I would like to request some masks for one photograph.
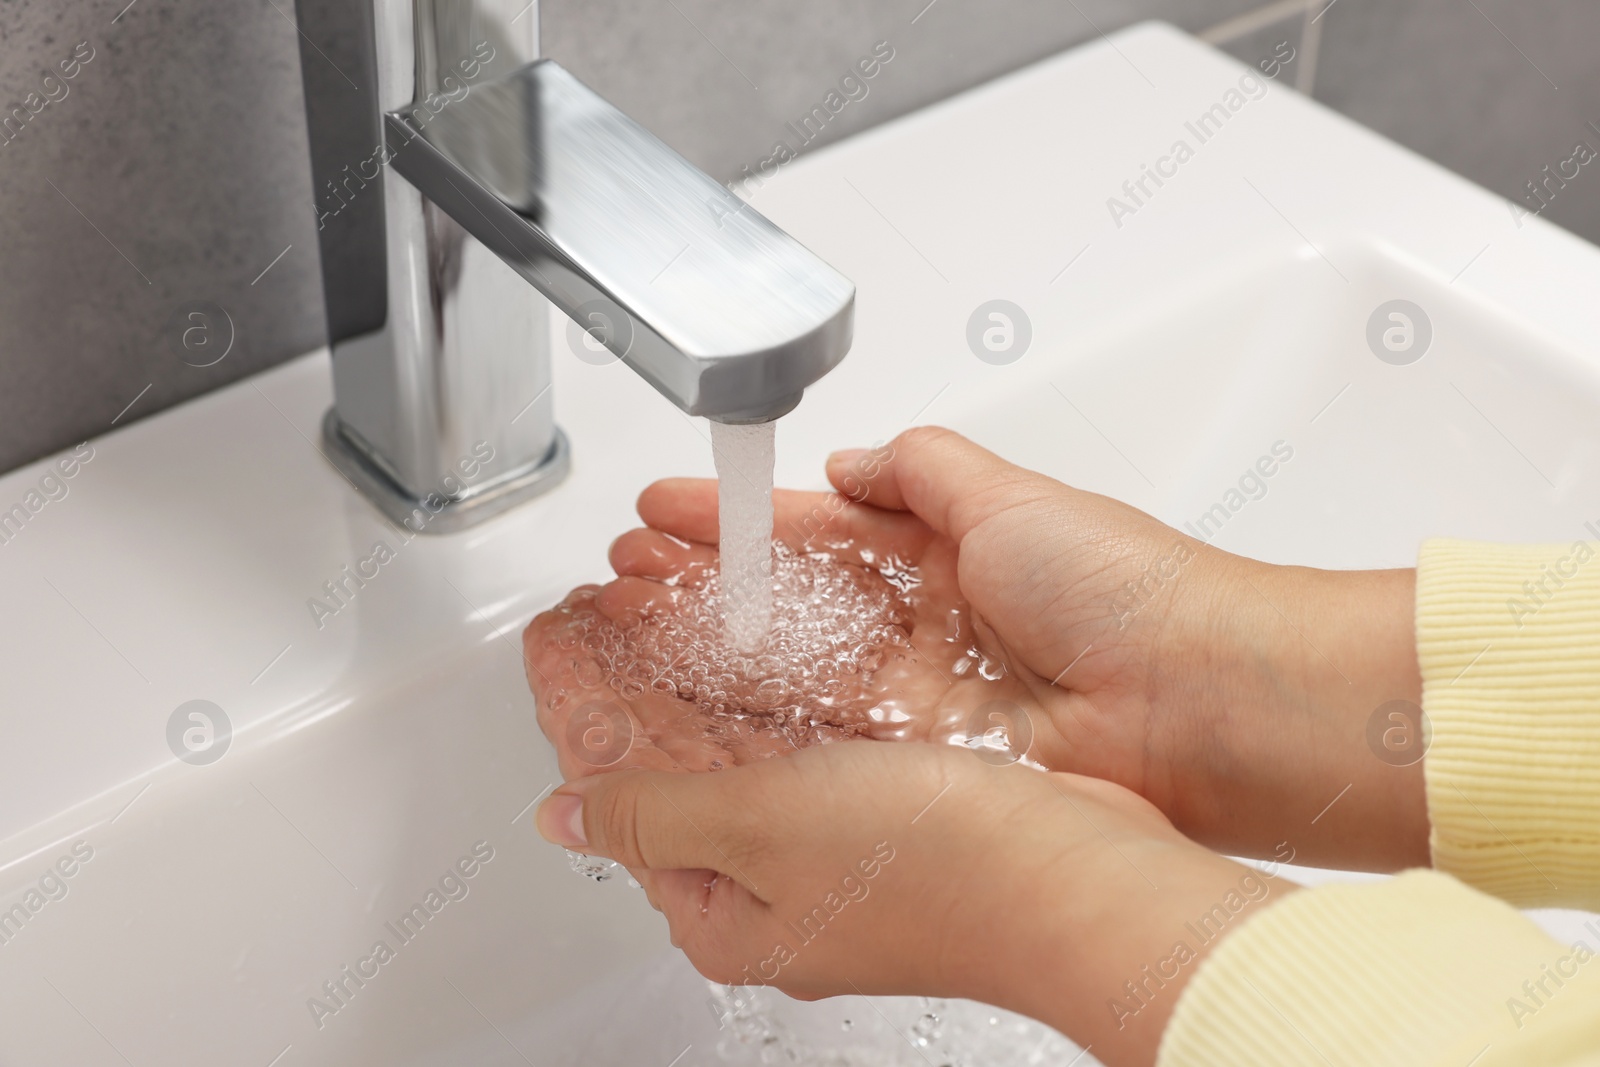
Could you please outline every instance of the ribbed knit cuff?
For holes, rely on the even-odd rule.
[[[1433,731],[1425,763],[1433,865],[1497,897],[1523,906],[1550,905],[1600,908],[1600,552],[1587,542],[1540,546],[1507,546],[1435,539],[1423,545],[1418,568],[1416,621],[1425,710]]]
[[[1557,943],[1512,908],[1435,871],[1413,871],[1380,883],[1328,885],[1287,895],[1231,932],[1202,964],[1175,1007],[1158,1055],[1158,1067],[1283,1067],[1473,1065],[1577,1062],[1566,1054],[1583,1050],[1595,1035],[1590,1000],[1600,986],[1600,963]],[[1542,981],[1545,993],[1530,1000],[1521,983]]]

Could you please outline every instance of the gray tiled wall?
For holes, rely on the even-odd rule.
[[[0,471],[239,378],[321,343],[322,315],[292,0],[62,0],[14,0],[0,5],[0,99],[11,101],[46,87],[55,97],[0,149]],[[887,41],[895,58],[814,144],[836,139],[1133,21],[1156,16],[1210,37],[1248,63],[1266,61],[1287,42],[1295,53],[1287,79],[1334,107],[1513,199],[1582,140],[1600,149],[1600,5],[1586,0],[1312,0],[1263,4],[1253,0],[854,0],[545,0],[545,50],[710,172],[727,181],[769,154],[788,120],[809,110],[855,60]],[[178,357],[176,313],[195,300],[225,308],[234,337],[226,358],[209,367],[189,366]],[[1600,164],[1555,191],[1544,217],[1600,241]],[[85,40],[94,52],[72,79],[43,82]]]

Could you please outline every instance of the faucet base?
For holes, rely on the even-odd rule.
[[[419,497],[400,485],[343,426],[336,408],[329,408],[322,423],[323,450],[327,459],[388,519],[414,533],[445,534],[468,529],[559,485],[570,470],[570,446],[565,435],[557,426],[550,448],[540,460],[454,495],[439,490]]]

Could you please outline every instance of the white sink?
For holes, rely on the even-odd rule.
[[[403,542],[312,447],[330,393],[324,352],[93,441],[93,457],[0,546],[4,743],[0,760],[0,1062],[35,1064],[713,1064],[718,1034],[705,987],[667,945],[664,924],[621,879],[596,886],[536,837],[527,809],[557,778],[523,681],[516,635],[527,619],[575,584],[603,576],[608,541],[631,523],[633,496],[657,476],[712,473],[707,435],[624,368],[558,359],[556,409],[574,447],[573,476],[553,493],[471,533]],[[887,438],[913,421],[950,424],[1016,460],[1185,524],[1224,503],[1217,544],[1262,558],[1340,567],[1409,564],[1423,535],[1569,540],[1600,519],[1600,250],[1550,226],[1276,85],[1243,105],[1118,227],[1106,202],[1189,134],[1185,126],[1236,86],[1245,69],[1172,29],[1151,23],[1057,58],[789,165],[751,199],[856,282],[860,293],[855,351],[779,428],[779,482],[817,487],[826,451]],[[904,1036],[920,1004],[850,1000],[780,1010],[818,1046],[895,1048],[860,1062],[919,1061]],[[1031,347],[1010,365],[982,363],[966,344],[968,316],[992,298],[1015,302],[1031,319]],[[1406,366],[1380,360],[1366,342],[1369,317],[1391,299],[1421,306],[1433,330],[1427,354]],[[228,750],[208,765],[179,762],[168,745],[169,719],[193,699],[222,707],[234,728]],[[480,842],[494,853],[409,943],[386,930]],[[382,540],[397,554],[319,630],[307,602]],[[382,938],[395,956],[320,1021],[307,1003]],[[1229,511],[1227,490],[1279,441],[1293,450],[1259,498]],[[41,463],[0,478],[0,509],[25,501],[51,468]],[[64,897],[25,895],[78,847]],[[6,928],[4,908],[39,904]]]

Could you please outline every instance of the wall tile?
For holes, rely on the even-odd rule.
[[[321,307],[295,27],[267,0],[234,0],[226,4],[141,2],[113,22],[121,4],[18,0],[0,13],[0,101],[21,100],[85,40],[93,52],[59,101],[43,107],[0,153],[0,470],[103,431],[138,396],[120,425],[319,344]],[[169,348],[169,319],[180,303],[211,300],[231,315],[237,339],[223,361],[204,370],[187,365]],[[291,251],[259,281],[251,282],[286,246]]]
[[[891,118],[1133,22],[1155,17],[1196,32],[1257,5],[1257,0],[943,0],[898,0],[868,4],[852,0],[811,0],[802,7],[776,0],[545,0],[543,22],[545,51],[714,176],[727,180],[771,154],[773,142],[786,136],[785,124],[815,106],[877,41],[889,42],[896,57],[868,87],[868,96],[845,107],[811,148]]]
[[[1517,203],[1536,206],[1525,199],[1524,184],[1569,157],[1578,140],[1600,151],[1600,98],[1600,65],[1594,52],[1600,40],[1600,7],[1591,0],[1474,0],[1474,4],[1450,0],[1340,0],[1327,14],[1314,96],[1347,115]],[[1594,162],[1556,194],[1544,217],[1592,241],[1600,241],[1600,161]]]

